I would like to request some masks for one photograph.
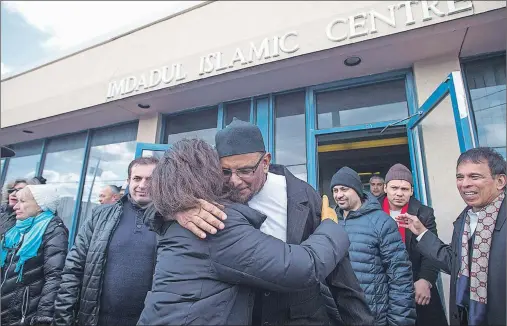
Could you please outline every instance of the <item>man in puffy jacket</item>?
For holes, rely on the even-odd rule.
[[[331,181],[331,189],[337,205],[337,215],[343,222],[342,224],[348,234],[351,244],[349,250],[352,266],[363,289],[368,303],[375,317],[375,325],[414,325],[416,316],[411,264],[396,223],[390,216],[383,212],[377,198],[371,194],[363,192],[363,187],[359,175],[353,170],[348,167],[343,167],[333,177]]]
[[[144,300],[151,287],[156,255],[156,237],[144,220],[144,213],[151,200],[148,190],[153,170],[159,161],[154,157],[142,157],[132,161],[128,168],[128,185],[129,193],[113,205],[102,205],[95,209],[91,217],[85,220],[77,235],[75,242],[67,257],[62,275],[62,281],[55,303],[55,313],[54,324],[59,325],[116,325],[127,326],[136,324],[144,306]]]

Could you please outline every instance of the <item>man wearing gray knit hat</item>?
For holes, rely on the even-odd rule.
[[[417,325],[448,325],[447,321],[436,285],[436,281],[438,276],[438,269],[434,266],[415,249],[417,242],[411,231],[400,227],[399,230],[408,252],[412,266],[413,281],[414,283],[417,317]],[[386,175],[384,189],[385,195],[378,198],[384,212],[388,214],[395,220],[400,214],[407,213],[418,217],[423,224],[432,232],[437,234],[435,218],[432,208],[424,205],[413,197],[413,177],[411,171],[405,166],[399,163],[392,166]]]
[[[357,172],[348,167],[342,167],[332,178],[330,187],[337,205],[336,210],[339,219],[346,220],[343,224],[351,242],[349,250],[351,263],[375,318],[374,325],[414,325],[416,316],[411,267],[410,262],[395,221],[384,213],[376,197],[370,193],[363,191],[363,185]]]

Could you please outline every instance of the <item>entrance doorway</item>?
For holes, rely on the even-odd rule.
[[[381,134],[381,129],[374,129],[330,134],[318,136],[317,138],[319,190],[321,194],[326,194],[330,199],[330,205],[335,205],[330,187],[331,178],[342,167],[347,166],[358,172],[365,190],[369,192],[369,179],[374,175],[378,175],[384,177],[391,166],[397,163],[405,164],[410,170],[410,155],[406,127],[390,127]]]

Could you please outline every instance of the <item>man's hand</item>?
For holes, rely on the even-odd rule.
[[[334,221],[336,223],[338,223],[337,216],[336,212],[331,208],[329,206],[329,200],[327,196],[325,194],[322,201],[321,220],[322,221],[324,221],[326,219],[330,219]]]
[[[428,229],[426,229],[426,228],[420,221],[416,216],[407,213],[401,214],[396,218],[399,226],[402,227],[409,229],[414,235],[418,236]]]
[[[183,227],[190,231],[200,238],[204,239],[206,237],[206,233],[213,234],[217,234],[217,229],[222,229],[226,226],[220,221],[226,220],[227,216],[223,211],[224,207],[216,203],[212,204],[204,200],[199,200],[200,207],[177,213],[175,217],[177,222]]]
[[[431,297],[431,285],[427,280],[423,279],[420,279],[414,283],[415,291],[415,300],[417,304],[422,305],[428,305],[430,301]]]

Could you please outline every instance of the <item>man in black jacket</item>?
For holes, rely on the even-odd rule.
[[[411,231],[400,228],[400,233],[405,244],[411,261],[415,292],[416,308],[417,316],[416,325],[432,325],[436,326],[448,324],[436,284],[439,270],[428,259],[423,256],[415,249],[417,242]],[[437,228],[433,209],[424,205],[413,196],[413,180],[411,171],[405,166],[401,164],[396,164],[390,168],[386,175],[384,189],[385,195],[379,197],[380,204],[385,212],[394,218],[403,213],[407,213],[418,217],[427,229],[437,235]]]
[[[151,287],[156,254],[156,237],[144,220],[144,212],[151,201],[148,188],[153,170],[158,162],[157,158],[143,157],[132,161],[128,168],[128,185],[129,193],[112,205],[102,205],[95,209],[91,217],[85,221],[79,231],[74,245],[68,254],[63,272],[61,285],[55,304],[55,325],[119,325],[136,325],[144,305],[144,300]]]
[[[467,206],[454,223],[454,229],[451,244],[447,246],[434,234],[427,229],[416,216],[409,214],[401,214],[398,218],[400,225],[409,229],[417,238],[418,243],[416,249],[438,268],[451,276],[449,305],[450,325],[506,325],[506,265],[507,235],[505,193],[507,180],[505,159],[492,148],[483,147],[469,150],[461,154],[457,161],[456,176],[457,189]]]
[[[285,167],[278,165],[270,165],[270,154],[265,151],[264,142],[258,126],[235,119],[232,123],[216,134],[216,146],[220,157],[224,175],[230,187],[236,190],[234,201],[247,204],[267,216],[265,222],[261,225],[260,230],[290,244],[300,244],[314,232],[320,223],[322,201],[317,192],[307,183],[298,179]],[[286,294],[268,291],[257,291],[252,321],[253,325],[324,325],[333,324],[356,325],[373,325],[373,317],[367,304],[363,293],[347,256],[337,266],[327,280],[327,284],[310,290],[290,293]],[[205,231],[213,234],[225,226],[215,217],[224,218],[223,212],[210,203],[203,202],[200,207],[176,215],[178,223],[202,238],[206,237]]]

